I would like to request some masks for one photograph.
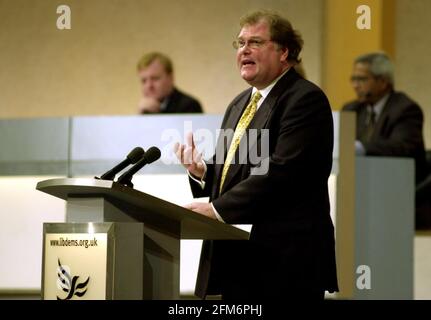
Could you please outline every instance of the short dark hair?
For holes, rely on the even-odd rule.
[[[289,62],[298,63],[302,62],[299,57],[303,44],[303,39],[297,30],[294,30],[290,22],[275,12],[267,10],[260,10],[247,14],[240,18],[240,26],[241,28],[247,25],[253,25],[258,23],[262,20],[269,24],[271,40],[278,44],[280,46],[288,49],[289,53],[287,59]]]
[[[153,62],[158,59],[164,67],[165,70],[167,74],[172,74],[173,72],[173,65],[171,59],[167,56],[166,55],[159,52],[151,52],[142,56],[139,60],[137,64],[137,70],[139,71],[147,67]]]

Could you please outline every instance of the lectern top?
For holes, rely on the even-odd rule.
[[[247,240],[249,236],[248,232],[230,225],[209,218],[177,205],[137,190],[133,189],[112,181],[92,179],[74,178],[61,178],[41,181],[37,184],[36,189],[56,197],[67,201],[74,198],[104,198],[137,221],[147,223],[161,227],[170,223],[179,223],[181,229],[180,234],[181,239],[230,239]]]

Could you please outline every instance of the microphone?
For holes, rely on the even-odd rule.
[[[115,176],[115,175],[128,166],[128,165],[137,163],[140,159],[144,156],[145,152],[141,147],[135,147],[127,156],[125,160],[124,160],[114,167],[105,173],[99,178],[95,177],[96,179],[107,180],[114,180]]]
[[[117,182],[127,186],[131,188],[133,188],[133,184],[131,181],[134,174],[147,164],[149,164],[159,159],[161,155],[161,154],[160,150],[156,147],[152,146],[154,147],[149,148],[141,159],[133,166],[127,171],[120,176],[117,181]]]

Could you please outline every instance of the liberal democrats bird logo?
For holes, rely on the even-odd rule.
[[[91,277],[86,278],[88,279],[82,283],[78,283],[79,276],[74,276],[72,279],[70,269],[67,265],[62,265],[58,258],[57,276],[58,275],[57,283],[57,287],[67,293],[66,298],[62,299],[57,296],[57,300],[69,300],[75,295],[79,297],[84,296],[87,291],[87,286]]]

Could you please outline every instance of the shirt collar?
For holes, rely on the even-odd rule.
[[[376,102],[373,107],[376,116],[376,120],[378,118],[382,111],[390,95],[390,93],[389,93],[385,95],[382,98]],[[368,105],[367,108],[370,112],[371,110],[371,105]]]
[[[252,90],[252,96],[257,91],[259,91],[261,94],[262,98],[258,101],[258,105],[257,107],[258,109],[265,99],[269,94],[273,87],[274,87],[281,77],[282,77],[289,71],[291,67],[290,67],[286,70],[269,85],[263,89],[258,90],[257,88],[253,87]]]

